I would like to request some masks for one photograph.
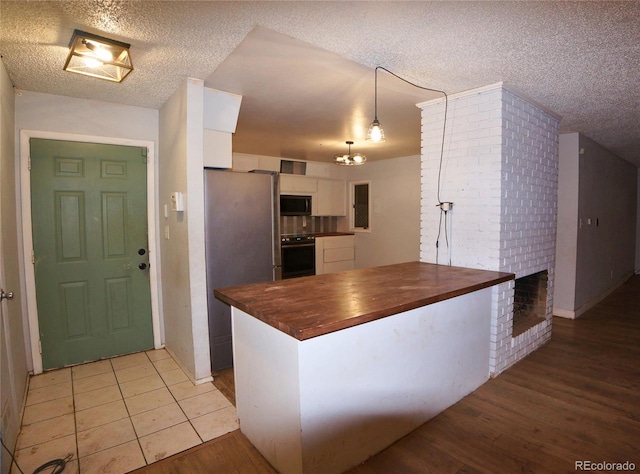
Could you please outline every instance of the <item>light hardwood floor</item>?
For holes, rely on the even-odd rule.
[[[517,472],[546,473],[580,472],[575,462],[633,462],[640,471],[640,276],[634,276],[611,296],[576,320],[554,318],[552,338],[546,345],[396,443],[349,472],[353,474],[468,473],[513,473]],[[262,473],[275,472],[238,430],[215,440],[134,472],[148,474],[213,472]],[[233,398],[233,373],[222,372],[217,379],[218,388],[229,397]]]

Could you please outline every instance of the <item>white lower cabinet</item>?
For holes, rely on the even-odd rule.
[[[334,236],[316,237],[315,241],[316,245],[316,275],[354,269],[355,257],[355,247],[354,243],[355,239],[353,235],[341,235],[339,236]]]

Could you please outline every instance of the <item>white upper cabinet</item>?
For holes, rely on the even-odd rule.
[[[233,134],[204,128],[203,133],[203,163],[205,167],[220,168],[231,168],[232,164],[232,135]]]
[[[317,179],[299,175],[281,174],[280,177],[280,190],[281,194],[294,193],[300,194],[301,193],[317,193]]]
[[[346,216],[346,185],[344,180],[337,180],[317,179],[318,201],[317,207],[319,216]]]
[[[203,158],[205,167],[232,168],[232,133],[235,132],[242,96],[213,89],[205,88],[203,99],[203,123],[204,129],[203,134]]]
[[[313,200],[312,205],[313,208],[312,215],[317,216],[346,216],[346,184],[344,180],[320,179],[297,175],[280,174],[280,194],[306,194],[311,195]]]

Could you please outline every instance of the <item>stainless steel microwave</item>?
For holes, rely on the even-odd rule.
[[[280,216],[310,216],[312,207],[312,197],[308,195],[280,195]]]

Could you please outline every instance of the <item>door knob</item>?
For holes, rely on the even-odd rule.
[[[0,289],[0,300],[5,299],[11,300],[14,296],[14,293],[12,292],[4,293],[6,292],[2,289]]]
[[[147,264],[145,263],[140,263],[138,266],[139,269],[144,270],[147,268]]]
[[[145,254],[146,252],[144,248],[140,248],[138,251],[138,254],[141,256]]]

